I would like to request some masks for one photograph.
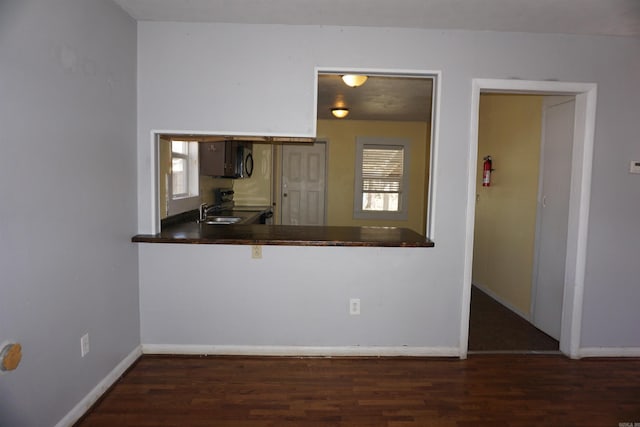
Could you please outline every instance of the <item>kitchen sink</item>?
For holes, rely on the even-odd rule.
[[[214,216],[210,217],[207,217],[206,220],[199,222],[201,223],[213,225],[217,225],[232,224],[237,223],[243,220],[243,217],[231,216]]]

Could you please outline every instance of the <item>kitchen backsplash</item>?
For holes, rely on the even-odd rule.
[[[223,178],[212,178],[214,177],[200,175],[200,194],[201,202],[209,205],[213,204],[213,188],[233,188],[235,180],[231,179]]]
[[[235,204],[239,206],[270,206],[272,202],[273,169],[272,164],[273,154],[273,145],[269,144],[259,144],[253,143],[253,149],[254,167],[252,176],[249,178],[233,180],[234,196]]]

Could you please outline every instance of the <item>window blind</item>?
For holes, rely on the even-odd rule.
[[[363,193],[402,193],[403,179],[404,148],[399,146],[364,145],[362,156],[362,189]]]

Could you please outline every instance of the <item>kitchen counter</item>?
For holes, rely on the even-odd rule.
[[[241,223],[248,224],[257,223],[262,215],[270,212],[272,208],[269,206],[235,206],[231,209],[219,210],[209,214],[209,216],[217,216],[238,217],[242,218]],[[191,222],[195,222],[199,215],[199,211],[196,209],[166,218],[161,220],[161,229],[163,230]]]
[[[398,247],[433,247],[435,243],[408,228],[386,227],[309,226],[275,225],[253,224],[213,225],[202,224],[191,221],[164,227],[160,233],[152,235],[137,235],[132,238],[132,242],[147,243],[219,244],[250,245],[326,246]]]

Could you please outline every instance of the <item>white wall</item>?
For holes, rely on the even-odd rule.
[[[23,345],[23,360],[17,370],[0,375],[0,426],[54,426],[139,344],[137,247],[129,241],[136,230],[136,153],[135,142],[136,110],[136,23],[109,0],[7,0],[0,2],[0,248],[0,343],[13,339]],[[90,333],[90,354],[81,359],[80,336]]]
[[[141,250],[140,267],[145,273],[141,281],[142,343],[155,345],[202,346],[298,346],[321,347],[350,346],[377,347],[419,347],[431,342],[442,353],[457,348],[456,323],[452,322],[434,327],[456,301],[447,295],[446,283],[428,279],[429,271],[436,268],[427,248],[363,248],[263,246],[261,259],[251,259],[251,245],[217,245],[147,244]],[[361,298],[361,316],[350,316],[348,310],[350,297]],[[446,303],[435,307],[428,301],[433,293],[441,294]],[[158,263],[159,259],[179,259],[183,268],[190,270],[187,276],[172,262]],[[422,327],[413,326],[415,319],[421,319]],[[405,328],[397,329],[396,324],[405,324]],[[416,273],[423,279],[415,280]]]
[[[338,314],[346,311],[345,296],[363,296],[363,308],[387,295],[390,277],[384,274],[367,276],[365,285],[357,274],[366,266],[376,266],[382,253],[401,268],[402,293],[389,300],[369,317],[359,319],[362,334],[375,332],[368,342],[378,345],[397,345],[401,335],[408,345],[434,348],[458,346],[462,304],[464,243],[472,78],[509,78],[593,82],[598,84],[598,112],[586,279],[582,346],[640,347],[640,337],[633,326],[640,323],[637,255],[640,251],[640,227],[636,218],[640,208],[640,177],[627,174],[628,160],[640,157],[639,143],[640,89],[636,82],[640,67],[640,41],[632,39],[531,34],[397,29],[166,23],[141,22],[138,27],[138,228],[143,234],[154,231],[151,131],[157,129],[221,132],[312,135],[314,131],[314,67],[442,71],[438,151],[436,162],[435,248],[417,251],[406,259],[393,255],[393,250],[323,249],[321,260],[316,258],[320,249],[285,247],[271,249],[258,268],[244,268],[249,256],[236,247],[196,247],[140,245],[142,339],[145,344],[224,344],[231,335],[235,344],[324,345],[356,345],[361,341],[352,332],[354,319]],[[281,317],[292,319],[285,335],[277,327],[261,331],[259,336],[252,330],[250,318],[225,311],[240,294],[250,298],[256,287],[279,294],[291,284],[285,265],[308,266],[313,275],[304,291],[288,293],[289,299],[273,299],[258,311],[270,326]],[[202,317],[184,316],[191,308],[191,302],[164,315],[179,287],[195,282],[208,284],[208,288],[190,286],[190,291],[209,299],[209,312],[198,311]],[[217,271],[231,266],[241,268],[240,286],[232,292],[213,279]],[[213,325],[224,321],[224,336],[199,329],[184,339],[169,329],[187,330],[197,320]],[[158,265],[166,265],[171,260],[172,264],[193,266],[178,282],[158,272]],[[313,305],[315,316],[299,318],[299,304]],[[196,262],[206,262],[206,267],[196,268]]]

